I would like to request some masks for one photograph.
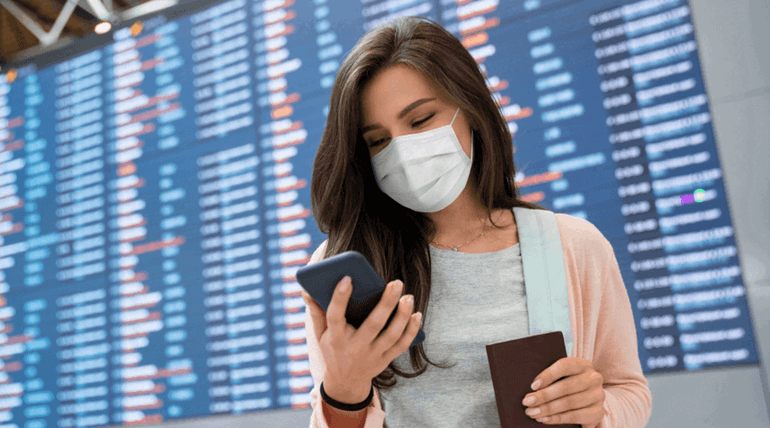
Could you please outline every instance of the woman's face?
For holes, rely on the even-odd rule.
[[[363,123],[361,129],[371,157],[383,150],[394,137],[423,132],[449,125],[458,107],[443,99],[431,84],[421,73],[406,65],[397,64],[379,72],[364,88],[362,92]],[[470,157],[471,142],[470,129],[462,110],[453,121],[453,128],[466,155]]]

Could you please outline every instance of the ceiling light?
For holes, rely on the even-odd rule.
[[[110,23],[105,21],[100,23],[96,25],[94,31],[98,34],[102,34],[106,33],[111,30],[111,25]]]

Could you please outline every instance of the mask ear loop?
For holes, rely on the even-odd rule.
[[[474,150],[473,145],[473,131],[471,128],[471,155],[469,159],[472,163],[473,159],[473,154]],[[456,117],[459,114],[460,108],[459,106],[449,126],[452,126],[454,121]]]
[[[474,146],[473,142],[474,138],[474,133],[472,128],[471,131],[471,153],[470,160],[472,164],[474,152]]]
[[[450,121],[450,126],[452,126],[454,121],[456,117],[459,114],[460,108],[459,106],[458,108],[451,122]]]

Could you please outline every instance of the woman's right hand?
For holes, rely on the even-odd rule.
[[[347,276],[337,284],[326,314],[320,307],[303,289],[302,293],[313,323],[313,332],[306,332],[315,335],[325,362],[324,388],[334,399],[344,402],[356,403],[364,400],[369,395],[372,379],[379,375],[395,358],[408,349],[419,331],[421,314],[413,314],[413,303],[407,301],[407,295],[400,299],[403,287],[402,281],[398,280],[390,282],[377,305],[358,329],[347,323],[345,316],[346,309],[352,290],[351,279]],[[386,330],[381,331],[398,303],[399,309]],[[336,396],[332,395],[328,386],[335,390]],[[346,283],[347,290],[341,290]]]

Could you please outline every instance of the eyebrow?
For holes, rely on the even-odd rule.
[[[412,103],[406,107],[399,113],[398,118],[401,119],[408,114],[408,113],[424,103],[435,100],[437,98],[425,98],[416,101]],[[361,132],[363,134],[369,131],[374,129],[381,128],[381,125],[377,124],[372,124],[374,125],[369,125],[363,128]]]

